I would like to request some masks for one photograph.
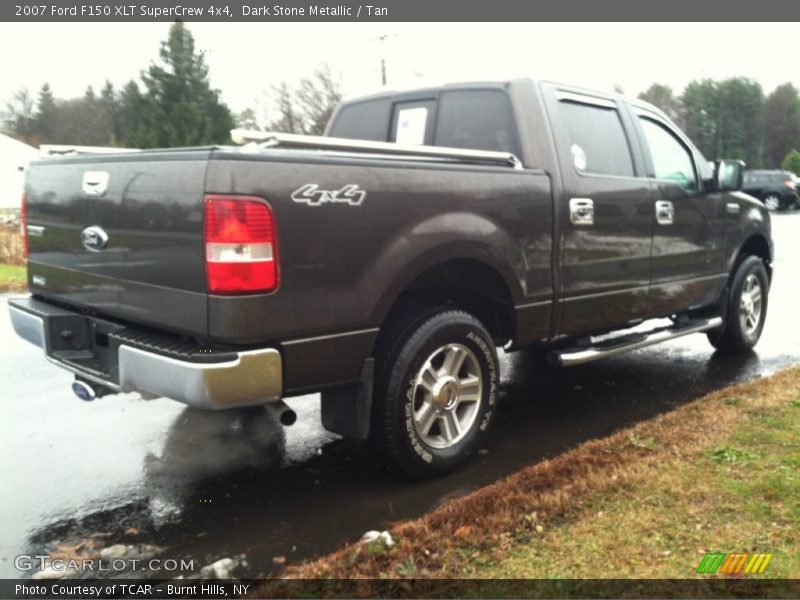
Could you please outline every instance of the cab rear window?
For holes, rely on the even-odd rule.
[[[519,155],[519,146],[514,119],[509,98],[505,93],[499,90],[455,90],[443,92],[440,96],[437,119],[433,143],[438,146],[508,152]]]
[[[504,91],[493,89],[465,89],[433,92],[433,96],[424,99],[384,98],[359,102],[343,106],[338,112],[327,135],[334,137],[350,138],[376,141],[395,141],[405,144],[425,144],[456,148],[511,152],[519,157],[520,145],[510,99]]]
[[[387,141],[389,126],[392,110],[392,102],[387,98],[371,100],[346,105],[339,110],[335,120],[332,125],[328,135],[334,137],[357,139],[372,141]]]

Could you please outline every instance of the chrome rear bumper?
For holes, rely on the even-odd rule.
[[[180,360],[121,343],[116,349],[115,372],[118,377],[104,376],[68,363],[56,352],[52,352],[51,332],[45,322],[50,316],[82,318],[77,314],[31,298],[8,304],[13,328],[19,336],[42,349],[49,361],[83,378],[118,392],[135,392],[156,397],[166,397],[198,409],[219,410],[261,404],[280,399],[282,392],[282,360],[280,352],[273,348],[257,349],[235,353],[234,358],[220,362],[196,362]]]

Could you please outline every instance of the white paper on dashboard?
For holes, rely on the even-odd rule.
[[[398,112],[397,129],[395,142],[399,144],[416,145],[424,144],[427,119],[427,108],[421,107],[415,108],[403,109]]]

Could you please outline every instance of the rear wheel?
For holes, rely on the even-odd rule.
[[[782,204],[780,196],[776,194],[768,194],[764,199],[764,204],[766,208],[770,211],[776,211],[780,209]]]
[[[410,475],[417,477],[433,476],[447,472],[462,464],[477,450],[494,411],[499,370],[496,352],[491,336],[476,318],[463,311],[443,308],[407,312],[389,324],[377,356],[377,372],[372,433],[393,462]]]
[[[711,331],[707,334],[709,340],[714,347],[721,351],[741,353],[750,351],[757,343],[762,332],[766,316],[769,287],[769,278],[764,264],[760,258],[750,255],[740,263],[732,280],[725,315],[725,322],[722,329]]]

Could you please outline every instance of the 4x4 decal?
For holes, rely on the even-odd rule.
[[[355,184],[348,184],[337,190],[328,190],[320,189],[318,185],[310,183],[302,186],[292,193],[291,197],[294,202],[307,204],[310,206],[318,206],[324,203],[344,203],[354,206],[358,206],[363,202],[366,197],[366,192]]]

